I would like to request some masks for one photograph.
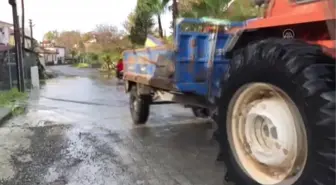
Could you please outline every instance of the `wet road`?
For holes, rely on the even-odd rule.
[[[198,120],[192,115],[190,110],[178,105],[158,105],[152,106],[149,122],[144,126],[133,126],[131,120],[128,105],[128,97],[123,91],[122,86],[116,86],[114,79],[107,79],[98,74],[95,70],[89,69],[80,70],[67,66],[53,66],[52,70],[64,73],[60,76],[47,81],[39,91],[32,91],[27,113],[10,120],[0,128],[0,185],[7,185],[100,185],[133,185],[138,184],[145,185],[149,184],[154,185],[218,185],[222,184],[224,173],[224,165],[216,163],[217,145],[211,138],[211,126],[204,120]]]

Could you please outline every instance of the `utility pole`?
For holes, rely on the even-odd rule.
[[[33,50],[34,49],[34,45],[33,32],[33,26],[32,19],[29,19],[30,34],[31,40],[31,49]]]
[[[24,0],[21,0],[21,8],[22,10],[21,15],[22,13],[21,17],[22,21],[21,19],[22,23],[21,22],[22,29],[22,40],[23,54],[24,54],[25,44],[25,11]],[[23,55],[24,58],[25,55]]]
[[[22,54],[22,50],[20,38],[20,32],[19,21],[17,13],[17,5],[16,0],[8,0],[8,2],[12,7],[13,24],[14,28],[15,49],[15,53],[17,72],[17,85],[18,89],[20,92],[24,92],[24,80],[23,71]]]

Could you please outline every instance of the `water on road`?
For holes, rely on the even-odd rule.
[[[209,185],[223,184],[224,166],[215,162],[217,151],[216,143],[211,138],[211,127],[206,120],[199,120],[194,117],[190,110],[178,105],[155,105],[151,107],[151,113],[148,123],[143,126],[133,126],[130,116],[128,102],[128,96],[124,91],[122,86],[117,86],[114,78],[106,78],[92,69],[77,69],[67,66],[56,66],[51,68],[62,75],[54,79],[47,80],[40,90],[32,90],[26,114],[13,118],[0,128],[0,185],[33,185],[37,184],[56,185],[129,185],[139,184],[166,185],[186,185],[190,184]]]

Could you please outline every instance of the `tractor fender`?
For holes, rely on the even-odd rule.
[[[252,41],[258,40],[257,39],[256,34],[258,29],[251,29],[247,30],[243,29],[235,32],[231,37],[227,44],[226,44],[224,52],[225,51],[226,51],[225,56],[226,58],[231,59],[235,50],[241,48],[245,46]]]
[[[233,34],[230,39],[226,45],[224,49],[224,51],[226,51],[225,55],[227,59],[228,58],[232,58],[232,52],[236,45],[239,41],[239,38],[240,40],[243,34],[244,30],[239,30]]]

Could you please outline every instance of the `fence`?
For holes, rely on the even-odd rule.
[[[15,52],[12,50],[6,50],[8,51],[4,51],[0,52],[0,90],[8,90],[12,88],[16,88],[17,86],[17,70],[15,56]],[[34,53],[29,52],[25,52],[25,56],[23,60],[24,67],[23,65],[24,76],[25,86],[30,89],[31,84],[30,67],[36,65],[37,59],[37,55]]]

